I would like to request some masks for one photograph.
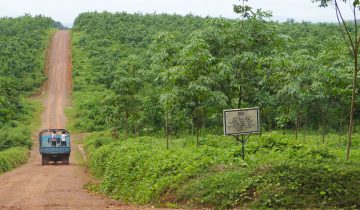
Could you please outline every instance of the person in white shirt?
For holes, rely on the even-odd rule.
[[[66,136],[67,136],[63,130],[61,137],[61,146],[66,146]]]
[[[56,131],[53,131],[52,135],[51,133],[51,140],[52,146],[56,146]]]

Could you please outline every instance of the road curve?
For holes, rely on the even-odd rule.
[[[136,209],[135,207],[123,206],[117,202],[97,195],[90,194],[83,189],[83,185],[87,182],[88,177],[84,167],[80,165],[74,157],[74,153],[77,153],[77,148],[73,146],[70,161],[70,165],[55,165],[41,166],[41,157],[38,151],[38,146],[36,140],[34,146],[29,162],[21,167],[4,174],[0,176],[0,209],[67,209]],[[70,101],[71,85],[71,38],[69,31],[58,31],[53,36],[48,53],[47,64],[48,80],[45,86],[46,93],[43,102],[45,109],[42,115],[42,122],[41,129],[50,128],[66,128],[66,117],[63,110]]]

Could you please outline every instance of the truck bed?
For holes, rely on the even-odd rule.
[[[52,146],[51,139],[51,135],[43,135],[45,136],[41,136],[40,143],[40,153],[43,154],[69,154],[70,152],[70,142],[69,137],[66,137],[66,146],[61,146],[60,139],[60,135],[56,135],[56,137],[57,141],[56,146]]]
[[[41,148],[40,149],[40,153],[43,154],[69,154],[70,152],[70,147],[43,147]]]

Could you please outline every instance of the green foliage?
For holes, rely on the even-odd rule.
[[[49,18],[40,16],[32,17],[27,15],[19,18],[0,18],[0,45],[2,50],[0,52],[0,75],[11,80],[11,82],[16,84],[17,88],[10,88],[14,91],[30,91],[35,88],[39,87],[44,78],[43,71],[44,73],[45,52],[49,38],[49,31],[52,27],[53,21]]]
[[[90,160],[89,164],[96,176],[104,178],[100,189],[104,192],[126,202],[132,202],[144,204],[161,199],[162,194],[175,190],[183,183],[191,179],[199,176],[201,172],[218,163],[229,162],[235,162],[239,160],[239,156],[228,160],[227,159],[228,154],[221,154],[220,150],[213,147],[203,146],[199,151],[194,148],[190,149],[185,147],[172,150],[165,150],[158,145],[153,145],[154,139],[148,137],[144,137],[137,140],[132,139],[124,143],[109,141],[109,138],[103,138],[103,142],[99,143],[99,139],[97,135],[90,138],[86,145],[87,152],[90,152]],[[102,144],[106,145],[97,147]]]
[[[352,95],[348,85],[351,80],[351,57],[347,54],[336,24],[318,24],[286,22],[281,24],[265,21],[260,14],[248,7],[250,13],[254,15],[245,20],[230,20],[218,18],[203,18],[190,16],[129,14],[123,13],[83,13],[76,19],[73,32],[74,84],[74,102],[78,120],[78,128],[88,131],[100,130],[109,128],[118,132],[126,131],[127,134],[138,135],[153,133],[163,129],[167,123],[169,132],[175,135],[188,131],[193,132],[194,128],[217,129],[221,126],[222,109],[260,106],[263,127],[270,131],[275,128],[319,130],[324,135],[331,130],[340,129],[339,119],[346,117],[349,105],[348,98]]]
[[[333,3],[334,2],[342,2],[346,3],[348,2],[355,7],[359,7],[360,5],[360,1],[358,0],[341,0],[337,1],[331,0],[312,0],[312,2],[316,2],[318,3],[320,7],[327,7]]]
[[[53,22],[50,18],[40,16],[32,17],[27,15],[19,18],[0,18],[0,105],[0,129],[11,121],[21,120],[22,116],[27,114],[25,106],[21,100],[21,95],[28,93],[39,87],[44,79],[44,68],[46,49],[49,39]]]
[[[278,208],[284,207],[289,208],[310,208],[339,207],[341,208],[358,206],[359,202],[357,198],[359,195],[359,191],[355,186],[359,185],[359,180],[357,179],[355,174],[359,173],[358,167],[349,165],[344,163],[339,166],[329,163],[315,164],[311,160],[305,164],[301,164],[294,162],[290,162],[286,164],[275,166],[271,171],[264,179],[262,184],[264,188],[259,192],[260,196],[259,201],[255,205],[263,206],[265,204],[267,207]]]
[[[257,9],[256,11],[251,7],[244,4],[249,0],[240,0],[241,3],[242,1],[242,5],[234,5],[233,9],[235,13],[240,14],[243,18],[255,20],[267,18],[271,17],[272,15],[271,11],[262,11],[261,9]]]
[[[350,103],[351,105],[349,117],[349,127],[348,136],[347,153],[346,157],[349,159],[351,149],[352,141],[352,137],[354,124],[354,116],[356,108],[358,88],[357,86],[358,80],[358,74],[360,69],[359,66],[359,46],[360,40],[358,32],[359,26],[358,26],[356,10],[360,10],[360,1],[356,0],[350,1],[352,0],[313,0],[313,2],[319,3],[321,7],[327,7],[330,3],[334,6],[340,30],[341,30],[342,36],[346,44],[345,44],[348,49],[344,51],[350,51],[351,56],[353,61],[353,69],[352,73],[353,73],[351,86],[352,88],[351,100]],[[353,17],[352,21],[348,21],[344,19],[342,15],[344,11],[339,7],[339,3],[349,3],[350,8],[353,13]],[[322,130],[326,127],[323,125]]]
[[[2,151],[9,148],[19,146],[25,146],[30,149],[32,144],[31,135],[29,128],[23,125],[18,126],[13,128],[11,127],[5,127],[1,129],[0,138],[0,151]]]
[[[33,130],[38,128],[39,124],[39,116],[42,109],[42,105],[38,101],[31,99],[26,99],[20,98],[19,102],[22,106],[23,112],[17,120],[12,120],[8,121],[5,125],[0,128],[0,151],[5,150],[12,147],[18,147],[16,146],[26,147],[30,149],[32,145],[31,133]]]
[[[224,172],[213,173],[201,178],[194,180],[187,185],[179,191],[179,201],[185,202],[190,200],[193,205],[205,206],[214,208],[222,209],[226,209],[238,206],[253,200],[255,191],[255,186],[252,186],[254,181],[250,174],[248,170],[229,171],[225,166],[219,166],[219,168],[223,167]]]
[[[35,114],[39,113],[39,108],[34,103],[24,99],[25,97],[29,95],[41,85],[45,78],[44,73],[46,51],[49,40],[53,30],[54,21],[49,18],[40,16],[33,17],[26,15],[18,18],[0,18],[0,116],[0,173],[10,170],[26,162],[28,157],[29,150],[32,144],[31,133],[35,122],[37,122]]]
[[[91,131],[102,127],[110,127],[115,130],[125,130],[132,133],[146,133],[161,128],[163,120],[162,116],[163,110],[159,103],[161,97],[153,84],[159,82],[156,78],[158,73],[149,71],[151,53],[148,49],[152,43],[154,37],[163,32],[172,31],[182,37],[186,36],[204,24],[204,19],[190,15],[185,17],[170,15],[149,15],[118,13],[114,14],[108,13],[98,13],[83,13],[75,21],[73,30],[74,90],[79,94],[75,94],[74,101],[76,113],[95,113],[100,119],[105,119],[107,126],[102,123],[95,123],[97,126],[89,126],[85,124],[93,124],[93,115],[79,114],[79,120],[78,124],[80,129]],[[96,98],[90,94],[95,90],[102,94],[105,90],[108,97],[101,97],[99,93]],[[89,93],[91,97],[87,101],[89,106],[85,105],[83,101]],[[98,107],[89,105],[100,102],[102,105]]]
[[[331,137],[330,141],[332,146],[325,147],[318,144],[321,136],[310,136],[305,144],[291,135],[285,135],[275,132],[266,134],[261,137],[252,137],[246,147],[246,161],[241,161],[241,147],[232,138],[207,135],[202,139],[202,145],[198,150],[194,145],[194,137],[189,136],[178,139],[173,139],[169,150],[165,149],[165,139],[152,137],[143,137],[124,141],[112,138],[110,133],[104,132],[98,132],[87,137],[85,149],[89,155],[89,166],[91,170],[101,182],[97,189],[115,198],[127,203],[166,205],[183,205],[194,207],[204,207],[225,209],[240,207],[263,208],[339,208],[359,206],[358,197],[360,192],[358,186],[359,161],[346,162],[340,155],[336,136]],[[358,150],[354,150],[354,157],[360,154]]]
[[[29,156],[29,152],[28,148],[24,147],[12,147],[12,148],[2,151],[0,151],[0,174],[10,170],[19,166],[22,164],[26,163],[27,160]]]
[[[343,150],[344,140],[330,131],[342,134],[347,127],[343,125],[349,105],[352,61],[335,24],[317,24],[288,22],[282,23],[266,22],[269,13],[247,7],[235,6],[235,11],[243,15],[244,20],[231,20],[219,18],[203,18],[190,16],[129,14],[123,13],[83,13],[76,19],[73,32],[74,86],[74,102],[77,115],[76,127],[88,131],[99,131],[89,137],[86,144],[90,169],[101,181],[99,190],[113,197],[129,203],[218,208],[333,208],[358,207],[359,203],[355,198],[359,194],[357,178],[359,160],[359,136],[355,133],[353,162],[345,162]],[[261,137],[252,137],[246,146],[246,161],[241,161],[241,146],[229,137],[202,134],[199,139],[200,148],[196,150],[194,137],[186,135],[202,128],[209,133],[221,134],[222,109],[259,106],[263,130],[284,129],[284,134],[277,132],[267,133]],[[165,150],[165,139],[143,136],[149,134],[161,135],[165,127],[171,137],[169,150]],[[295,135],[289,134],[292,130],[296,130]],[[133,138],[127,139],[129,133]]]
[[[98,106],[97,107],[99,100],[104,99],[104,92],[95,91],[91,92],[85,91],[87,92],[75,93],[73,97],[77,97],[81,98],[81,102],[80,100],[75,106],[75,109],[78,110],[75,114],[75,117],[79,118],[77,119],[75,123],[75,127],[82,130],[88,130],[95,131],[100,130],[104,128],[106,123],[104,115],[101,114],[102,107]]]

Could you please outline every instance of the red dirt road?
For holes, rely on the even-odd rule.
[[[72,153],[70,159],[70,165],[61,165],[63,164],[43,166],[41,164],[41,157],[38,151],[38,145],[36,142],[29,162],[23,166],[0,176],[0,209],[78,209],[134,209],[133,207],[125,206],[121,206],[118,202],[96,195],[91,194],[85,191],[83,187],[89,177],[86,173],[84,167],[80,165],[74,157],[74,153],[78,153],[76,146],[72,145]],[[71,89],[71,47],[70,34],[68,31],[59,31],[54,34],[48,55],[47,67],[48,77],[48,81],[45,87],[46,92],[44,101],[45,110],[42,116],[42,122],[41,129],[50,128],[62,128],[66,127],[66,117],[63,111],[66,105],[70,102],[69,98]]]
[[[67,31],[60,31],[54,34],[48,54],[47,67],[47,73],[48,79],[46,83],[45,87],[47,91],[47,97],[44,101],[45,110],[42,115],[42,129],[53,128],[65,128],[66,121],[66,117],[64,113],[64,109],[69,103],[69,97],[71,90],[72,83],[71,54],[71,47],[70,33]]]

